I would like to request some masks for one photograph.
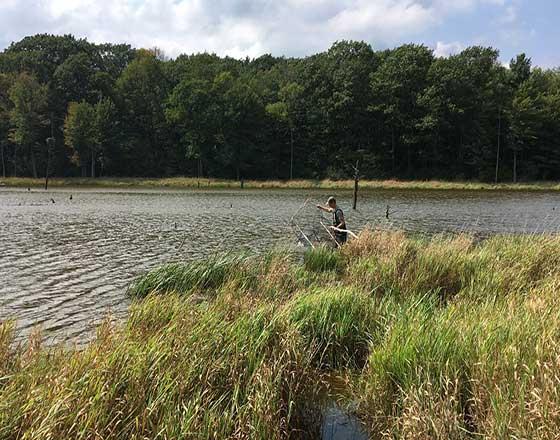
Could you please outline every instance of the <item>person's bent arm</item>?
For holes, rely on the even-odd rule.
[[[317,208],[325,212],[332,213],[334,210],[331,208],[327,206],[319,205],[317,205]]]

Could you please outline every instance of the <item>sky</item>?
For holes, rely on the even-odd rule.
[[[471,45],[492,46],[500,50],[502,62],[506,63],[518,53],[524,52],[533,59],[534,65],[548,68],[560,66],[560,51],[557,46],[560,41],[560,0],[0,0],[0,50],[28,35],[39,33],[70,34],[96,42],[129,43],[135,47],[160,48],[171,58],[183,53],[209,52],[236,57],[257,57],[266,53],[278,56],[305,56],[328,49],[337,40],[364,40],[377,49],[391,48],[404,43],[421,43],[433,48],[437,56],[447,56]]]

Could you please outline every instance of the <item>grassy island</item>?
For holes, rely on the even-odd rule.
[[[258,257],[223,256],[188,264],[171,264],[148,273],[131,285],[129,294],[136,298],[125,325],[101,325],[95,340],[82,350],[42,346],[38,337],[21,346],[13,343],[13,324],[0,324],[0,439],[259,439],[318,438],[322,403],[331,400],[353,412],[373,438],[441,439],[508,438],[551,439],[560,432],[560,238],[537,236],[496,237],[478,244],[466,236],[413,239],[399,232],[366,231],[339,252],[324,248],[308,251],[303,257],[282,251]]]
[[[352,190],[354,186],[354,180],[315,180],[307,179],[285,180],[246,180],[242,182],[233,180],[185,177],[167,178],[49,178],[49,188],[80,187],[84,188],[161,189],[236,189],[242,188],[251,189],[313,189],[336,190]],[[360,189],[379,190],[441,190],[500,191],[560,191],[560,183],[554,182],[505,183],[494,184],[469,181],[413,180],[360,180]],[[29,188],[44,188],[44,179],[22,178],[0,178],[0,187]]]

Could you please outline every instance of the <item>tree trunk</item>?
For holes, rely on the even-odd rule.
[[[411,148],[409,143],[407,141],[407,174],[408,178],[411,178]]]
[[[461,170],[463,149],[463,127],[461,124],[459,131],[459,145],[457,153],[455,157],[455,165],[456,171],[457,171]]]
[[[82,165],[81,168],[81,177],[83,178],[87,177],[87,165]]]
[[[95,152],[92,148],[91,153],[91,177],[94,178],[95,178]]]
[[[44,186],[45,191],[48,190],[48,185],[49,175],[50,169],[49,171],[50,165],[50,148],[48,144],[47,145],[47,158],[45,176],[45,188]]]
[[[356,164],[355,169],[354,182],[353,203],[353,209],[356,210],[357,206],[357,202],[359,183],[359,168],[358,170],[359,165],[359,161],[357,161]]]
[[[392,126],[391,129],[391,153],[392,173],[394,177],[395,175],[396,160],[395,155],[396,157],[395,150],[395,141],[394,126]]]
[[[293,170],[294,150],[294,131],[292,127],[290,130],[290,142],[291,146],[290,153],[290,180],[294,179],[293,178]]]
[[[38,177],[37,171],[36,162],[34,151],[34,150],[31,146],[30,150],[31,162],[32,168],[33,178],[37,179]]]
[[[14,145],[14,171],[13,176],[16,177],[17,177],[17,145]]]
[[[1,157],[2,167],[2,177],[5,178],[6,176],[5,160],[4,155],[4,143],[2,142],[0,142]]]
[[[440,137],[439,126],[436,132],[436,140],[434,144],[433,143],[432,158],[432,169],[430,170],[430,174],[433,178],[434,177],[436,173],[435,171],[437,167],[437,159],[439,147],[439,139]]]
[[[517,149],[514,149],[513,152],[513,183],[517,183]]]
[[[496,185],[498,183],[499,171],[500,149],[501,139],[501,109],[500,107],[498,114],[498,136],[497,151],[496,155],[495,176],[495,181]]]

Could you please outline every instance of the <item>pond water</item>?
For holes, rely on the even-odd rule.
[[[275,246],[296,246],[297,238],[290,226],[290,219],[297,211],[296,222],[308,233],[321,231],[320,222],[330,223],[330,219],[313,208],[319,202],[324,202],[330,193],[316,190],[152,190],[63,188],[47,191],[0,188],[0,320],[15,319],[21,336],[25,336],[33,327],[40,326],[49,341],[85,341],[90,337],[96,324],[109,313],[118,319],[126,316],[128,305],[125,290],[130,281],[143,272],[169,261],[194,259],[229,250],[263,251]],[[351,211],[351,192],[338,192],[339,204],[345,211],[349,228],[357,232],[367,225],[401,228],[421,233],[466,232],[475,234],[557,232],[559,228],[560,193],[425,191],[386,190],[361,192],[358,211]],[[300,209],[307,198],[310,203]],[[389,206],[389,220],[385,217]]]
[[[367,440],[369,437],[359,419],[352,414],[346,411],[336,403],[331,402],[331,404],[324,409],[322,416],[321,432],[320,436],[321,440]]]

